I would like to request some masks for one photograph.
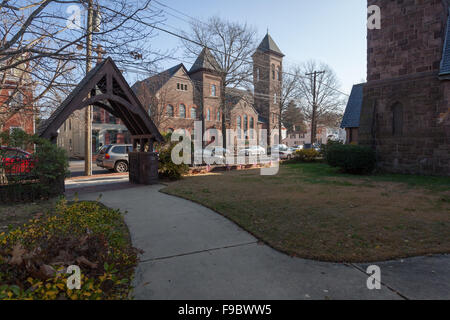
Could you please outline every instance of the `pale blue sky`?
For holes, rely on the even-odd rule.
[[[367,3],[363,0],[243,0],[159,0],[159,1],[184,13],[204,21],[214,14],[230,20],[245,22],[256,28],[262,40],[268,27],[270,33],[280,48],[286,56],[285,61],[289,63],[300,63],[312,59],[322,61],[328,64],[335,70],[342,85],[341,89],[345,92],[350,93],[352,84],[362,82],[366,77],[366,37]],[[151,40],[154,44],[154,48],[169,50],[180,46],[180,42],[177,38],[162,32],[158,32],[157,36]],[[171,27],[187,31],[188,26],[187,22],[166,14],[166,24]],[[162,66],[169,67],[177,63],[168,59]],[[187,20],[188,18],[166,8],[168,12]]]

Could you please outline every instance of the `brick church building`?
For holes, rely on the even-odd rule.
[[[222,130],[223,119],[227,129],[237,129],[237,137],[235,137],[235,145],[240,140],[252,141],[257,142],[258,130],[265,128],[273,132],[278,131],[279,121],[279,105],[280,101],[283,59],[284,55],[268,33],[261,42],[253,56],[253,76],[254,92],[237,89],[226,88],[225,92],[221,92],[222,85],[220,66],[207,48],[203,49],[189,71],[183,64],[177,65],[159,74],[134,84],[133,89],[162,133],[182,129],[188,137],[193,135],[194,121],[200,121],[203,109],[204,128]],[[226,103],[225,114],[220,105],[223,97]]]
[[[450,0],[425,0],[421,1],[411,0],[396,1],[388,0],[369,0],[367,5],[378,5],[381,10],[381,29],[368,30],[367,41],[368,46],[367,83],[355,87],[347,111],[347,117],[343,123],[344,127],[356,129],[358,144],[372,146],[376,151],[380,168],[390,172],[446,175],[450,175],[450,17],[449,10]]]
[[[24,72],[28,67],[26,64],[14,68],[8,69],[0,74],[0,131],[7,131],[11,132],[16,129],[22,130],[29,134],[35,134],[35,115],[33,93],[33,85],[28,73]],[[1,62],[0,65],[3,66],[18,60],[8,60],[5,62]]]

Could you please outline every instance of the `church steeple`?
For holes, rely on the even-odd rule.
[[[279,126],[281,89],[283,60],[284,55],[269,33],[267,33],[257,48],[253,56],[254,79],[255,107],[260,114],[265,118],[269,132],[276,130]]]
[[[268,32],[258,47],[257,50],[266,53],[272,53],[279,56],[283,57],[285,56],[281,51],[277,45]]]

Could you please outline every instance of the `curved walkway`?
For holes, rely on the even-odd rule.
[[[130,229],[134,246],[145,251],[136,271],[134,295],[136,299],[187,299],[191,300],[224,299],[297,299],[450,299],[450,256],[423,257],[380,263],[382,290],[369,290],[366,284],[368,276],[364,273],[368,265],[360,264],[341,264],[317,262],[287,256],[259,243],[255,238],[222,216],[200,205],[158,192],[164,186],[147,186],[108,191],[92,191],[80,194],[79,198],[85,200],[95,200],[102,194],[101,202],[110,207],[128,212],[125,219]]]

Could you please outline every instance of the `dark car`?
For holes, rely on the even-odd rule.
[[[124,173],[129,171],[128,153],[132,151],[133,146],[128,144],[115,144],[113,145],[107,145],[103,146],[98,155],[96,161],[97,166],[119,173]]]

